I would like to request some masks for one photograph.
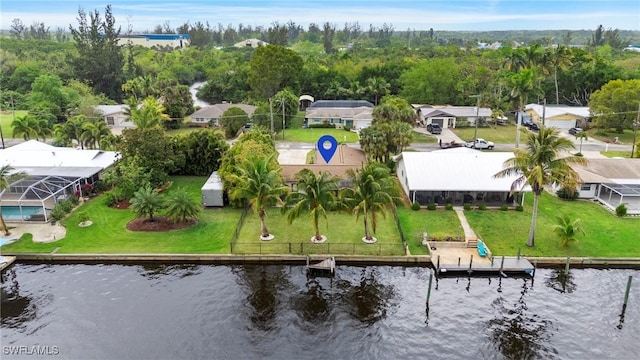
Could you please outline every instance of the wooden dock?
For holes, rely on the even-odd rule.
[[[4,269],[8,267],[14,262],[15,262],[16,258],[15,256],[0,256],[0,272],[4,271]]]
[[[443,275],[449,274],[452,275],[459,275],[463,274],[468,275],[492,275],[507,276],[507,274],[520,275],[528,275],[533,276],[535,273],[535,267],[527,259],[520,257],[503,257],[493,257],[490,264],[474,264],[473,261],[465,263],[447,264],[440,263],[438,258],[434,264],[436,268],[436,274]]]
[[[317,274],[328,274],[332,276],[335,274],[335,257],[328,258],[317,262],[312,262],[308,256],[307,259],[307,272]]]

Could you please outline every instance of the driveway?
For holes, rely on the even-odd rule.
[[[449,128],[442,129],[442,133],[438,135],[434,135],[430,133],[423,127],[414,127],[413,131],[420,133],[426,134],[435,137],[438,141],[442,140],[442,143],[449,143],[454,142],[458,143],[462,143],[466,142],[461,139],[453,132]]]

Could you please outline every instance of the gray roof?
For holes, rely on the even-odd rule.
[[[215,119],[219,119],[224,113],[224,112],[233,107],[239,108],[246,112],[249,117],[252,115],[256,108],[256,106],[243,104],[222,103],[224,104],[217,104],[205,107],[188,116],[194,118]]]
[[[367,107],[372,108],[375,106],[368,101],[362,100],[317,100],[310,105],[307,109],[322,108],[354,108]]]
[[[490,108],[486,108],[480,107],[479,110],[473,106],[457,106],[435,107],[428,107],[422,107],[419,109],[421,113],[422,117],[426,118],[435,117],[453,117],[457,118],[470,117],[476,117],[478,112],[478,116],[483,117],[492,117],[492,111]]]
[[[311,108],[307,108],[305,118],[347,118],[368,119],[372,119],[372,115],[373,109],[368,107],[361,107],[357,108],[317,108],[313,109]]]
[[[578,165],[571,165],[580,176],[583,182],[588,183],[633,183],[640,184],[640,159],[589,159],[588,164],[584,166]]]

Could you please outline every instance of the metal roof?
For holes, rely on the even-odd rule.
[[[310,105],[307,109],[322,108],[336,108],[340,109],[349,108],[358,108],[363,107],[372,108],[375,106],[368,101],[364,100],[317,100]]]

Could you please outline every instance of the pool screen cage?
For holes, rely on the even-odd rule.
[[[80,192],[80,180],[83,178],[75,177],[47,176],[31,176],[27,178],[19,180],[9,185],[0,195],[0,205],[19,209],[20,218],[24,221],[36,221],[45,222],[49,221],[51,217],[50,213],[55,204],[59,203]],[[24,208],[32,209],[36,207],[43,209],[36,212],[28,211]]]
[[[616,207],[622,204],[626,205],[628,209],[628,213],[636,215],[640,213],[640,184],[620,184],[610,183],[608,184],[601,184],[597,197],[599,200],[612,210],[615,210]]]

